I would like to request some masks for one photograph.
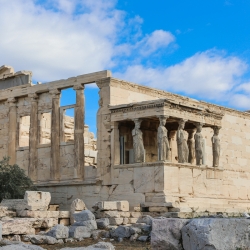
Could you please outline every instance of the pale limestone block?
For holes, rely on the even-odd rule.
[[[21,210],[17,210],[17,216],[21,217],[36,218],[59,218],[59,215],[60,211],[37,211]]]
[[[49,211],[59,211],[59,205],[49,205],[48,210]]]
[[[126,217],[130,217],[130,212],[119,212],[120,216],[121,217],[125,218]]]
[[[142,214],[141,212],[131,212],[130,214],[132,218],[138,218],[143,215]]]
[[[137,222],[138,218],[129,218],[128,222],[129,224],[133,224]]]
[[[186,168],[180,168],[179,173],[180,182],[179,183],[180,190],[180,194],[192,194],[193,192],[193,182],[192,173],[192,169]]]
[[[116,218],[120,218],[121,216],[120,212],[116,211],[97,211],[96,210],[95,215],[97,219],[102,218],[113,218],[111,217]]]
[[[27,204],[27,208],[31,210],[39,210],[44,211],[44,208],[47,208],[45,209],[46,211],[51,200],[51,196],[49,192],[33,191],[26,191],[25,193],[24,200],[25,200]]]
[[[242,143],[242,139],[240,137],[236,136],[232,136],[232,143],[237,145],[241,145]]]
[[[115,201],[99,201],[101,202],[97,202],[94,206],[95,207],[99,208],[97,209],[101,211],[117,210],[117,202]]]
[[[140,168],[135,168],[134,171],[134,188],[136,193],[142,193],[149,192],[153,192],[155,188],[154,185],[155,174],[154,167],[144,167]]]
[[[166,167],[164,166],[157,166],[159,167],[154,167],[155,175],[154,183],[155,185],[155,190],[156,192],[160,192],[165,190],[165,183],[164,179],[166,175]]]
[[[14,210],[15,212],[15,210],[22,209],[26,206],[26,202],[22,199],[3,199],[1,203],[1,206],[6,207],[10,210]]]
[[[35,230],[36,229],[32,228],[32,222],[28,220],[22,220],[14,219],[16,220],[12,220],[2,221],[2,233],[3,235],[18,234],[18,235],[23,234],[35,234]]]
[[[118,201],[116,202],[117,204],[117,209],[118,211],[122,211],[126,212],[129,211],[129,202],[127,201]]]
[[[112,217],[108,219],[110,220],[109,221],[110,225],[121,225],[123,223],[123,219],[125,218],[116,218]]]
[[[125,225],[129,224],[129,218],[123,218],[123,223],[121,224]]]
[[[70,224],[70,219],[68,218],[61,218],[63,219],[59,219],[59,224],[61,224],[65,226],[69,226]]]
[[[136,212],[141,212],[141,207],[139,206],[137,206],[133,208],[133,211]]]

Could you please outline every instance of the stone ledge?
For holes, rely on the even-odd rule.
[[[137,163],[129,164],[117,165],[113,165],[114,169],[124,169],[131,168],[150,167],[167,166],[171,167],[188,168],[206,170],[211,170],[218,171],[220,172],[224,170],[223,168],[217,168],[206,165],[196,166],[197,165],[192,165],[188,163],[185,164],[181,163],[165,162],[160,161],[156,162],[149,162]]]
[[[71,179],[73,180],[61,181],[57,181],[59,182],[54,181],[42,182],[35,182],[34,185],[38,187],[45,187],[58,186],[62,186],[69,185],[67,186],[84,185],[89,185],[98,184],[96,183],[100,180],[98,179],[81,180],[77,180]]]

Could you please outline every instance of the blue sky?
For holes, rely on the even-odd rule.
[[[13,0],[0,0],[0,29],[1,33],[0,46],[0,64],[12,65],[17,70],[33,70],[33,81],[45,82],[106,69],[112,70],[113,76],[148,86],[153,87],[241,110],[250,110],[250,75],[249,71],[250,59],[250,1],[246,0],[183,0],[175,1],[159,0],[155,1],[123,0]],[[86,124],[90,125],[91,130],[95,132],[95,113],[97,109],[98,95],[98,89],[92,86],[86,88]],[[67,100],[74,97],[69,93],[62,100],[62,105],[66,105]]]

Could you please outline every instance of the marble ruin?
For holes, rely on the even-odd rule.
[[[99,201],[128,200],[131,212],[137,206],[139,211],[155,213],[211,213],[215,212],[234,213],[249,212],[250,192],[250,112],[243,112],[155,89],[113,78],[110,71],[102,71],[42,84],[33,84],[31,71],[14,72],[13,67],[3,65],[0,69],[0,157],[9,156],[12,164],[17,163],[35,183],[39,190],[52,193],[52,204],[59,204],[62,209],[69,210],[72,202],[78,198],[82,199],[88,208]],[[84,122],[85,112],[84,85],[96,82],[99,89],[99,108],[97,114],[97,141]],[[68,88],[73,88],[76,95],[76,103],[72,105],[60,106],[61,91]],[[66,109],[74,109],[74,117],[66,115]]]

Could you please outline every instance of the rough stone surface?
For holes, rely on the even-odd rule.
[[[78,213],[73,214],[74,220],[77,222],[81,222],[89,220],[95,220],[95,215],[89,210],[84,210]]]
[[[131,235],[130,228],[127,226],[120,226],[118,227],[114,230],[110,232],[111,236],[111,237],[120,238],[129,238]]]
[[[32,228],[32,223],[30,220],[20,219],[14,219],[16,220],[12,220],[2,221],[2,233],[3,235],[18,234],[34,234],[36,229]]]
[[[3,250],[45,250],[45,249],[39,246],[32,245],[19,242],[9,242],[9,243],[5,245],[7,246],[2,246],[0,249]]]
[[[2,222],[0,220],[0,240],[2,240]]]
[[[185,219],[171,218],[167,218],[163,219],[153,219],[152,222],[151,243],[152,248],[154,249],[161,250],[167,249],[172,250],[182,250],[182,238],[181,229],[187,224],[189,220]]]
[[[54,226],[47,234],[49,236],[53,237],[57,239],[64,239],[69,237],[69,228],[63,225],[57,224],[59,225]]]
[[[98,229],[106,229],[109,225],[109,219],[107,218],[100,218],[102,219],[97,219],[96,221]]]
[[[48,236],[44,235],[33,235],[31,236],[30,237],[30,241],[34,244],[44,244],[53,245],[57,243],[57,240],[53,237]]]
[[[91,236],[91,232],[87,227],[83,226],[71,226],[69,229],[69,237],[77,239],[85,238],[89,238]]]
[[[73,224],[75,221],[73,215],[74,213],[78,213],[82,211],[82,210],[86,210],[87,208],[84,202],[83,201],[83,200],[76,198],[78,199],[73,200],[71,204],[70,211],[71,214],[70,219],[71,224]]]
[[[71,248],[61,248],[61,250],[115,250],[115,248],[111,243],[107,242],[98,242],[98,243],[87,247],[83,247]]]
[[[97,222],[94,220],[88,220],[80,222],[76,222],[71,226],[83,226],[87,227],[90,231],[92,230],[96,230],[97,228]]]
[[[152,225],[152,220],[153,218],[149,215],[144,215],[146,216],[142,216],[138,218],[137,223],[144,223],[148,225]]]
[[[138,238],[138,242],[139,241],[145,242],[149,240],[147,239],[150,237],[146,236],[141,236]]]
[[[228,250],[245,249],[249,249],[250,245],[250,240],[249,236],[250,230],[250,220],[246,219],[235,219],[231,218],[229,219],[225,218],[221,219],[217,218],[206,218],[204,219],[194,219],[190,221],[187,225],[182,228],[181,233],[182,231],[183,244],[184,250],[200,250],[204,249],[215,250]]]

